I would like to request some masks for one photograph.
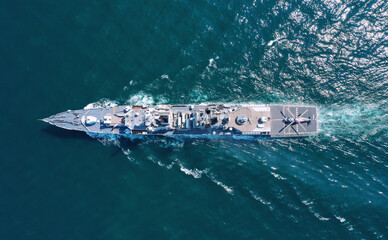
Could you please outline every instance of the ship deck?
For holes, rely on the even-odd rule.
[[[114,124],[120,124],[120,116],[125,116],[124,106],[75,110],[70,110],[52,116],[43,120],[49,123],[65,129],[95,133],[110,134],[134,134],[167,135],[177,134],[188,135],[207,135],[211,134],[222,135],[228,134],[235,135],[243,134],[244,135],[263,135],[276,138],[291,137],[300,137],[314,134],[318,132],[318,112],[316,106],[278,105],[234,105],[234,109],[226,114],[226,109],[222,110],[224,116],[228,116],[230,120],[227,125],[226,129],[220,126],[219,123],[212,128],[208,129],[203,127],[193,128],[168,129],[165,131],[154,133],[141,129],[135,129],[131,130],[124,127],[110,127],[102,123],[103,116],[110,116]],[[302,116],[310,120],[308,122],[287,126],[284,121],[285,117],[294,117]],[[167,112],[171,111],[180,112],[188,112],[193,105],[183,105],[179,106],[165,105],[169,106],[170,110],[164,110],[160,112]],[[90,126],[82,123],[81,119],[86,116],[93,116],[100,120]],[[235,120],[238,115],[245,115],[248,121],[239,126]],[[196,105],[197,111],[205,111],[206,105]],[[264,123],[259,122],[260,117],[267,117],[268,121]],[[147,108],[141,108],[134,111],[147,111]],[[168,126],[172,126],[176,123],[170,122]],[[150,108],[156,106],[147,106]],[[174,113],[170,112],[171,116]]]

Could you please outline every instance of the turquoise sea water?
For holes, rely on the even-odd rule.
[[[388,235],[387,136],[388,92],[388,4],[385,0],[267,1],[122,1],[66,1],[42,0],[36,1],[14,0],[0,3],[0,80],[1,124],[2,128],[0,170],[0,239],[386,239]],[[85,134],[70,132],[55,128],[36,120],[69,109],[78,109],[90,104],[96,105],[146,103],[197,103],[201,102],[244,103],[305,103],[319,106],[321,132],[318,136],[302,139],[264,141],[252,138],[213,139],[209,138],[171,138],[95,139]]]

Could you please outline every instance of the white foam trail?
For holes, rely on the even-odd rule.
[[[349,231],[353,231],[354,229],[353,225],[348,221],[344,218],[336,214],[334,214],[335,218],[340,221],[340,222],[346,226]]]
[[[169,76],[167,74],[163,74],[162,76],[161,74],[161,78],[164,79],[169,79]]]
[[[140,93],[135,95],[134,95],[129,98],[126,102],[127,104],[132,105],[153,105],[155,102],[152,96],[146,94]]]
[[[270,47],[275,43],[279,42],[280,41],[284,39],[280,37],[278,38],[277,38],[268,42],[267,46]]]
[[[339,216],[334,215],[336,218],[337,219],[342,223],[346,221],[346,219]]]
[[[302,202],[315,217],[321,221],[328,221],[331,219],[329,218],[328,218],[321,216],[318,212],[314,210],[314,203],[313,201],[303,200]]]
[[[179,162],[180,170],[183,172],[187,175],[190,175],[194,177],[195,178],[201,178],[203,173],[206,173],[206,170],[201,170],[195,169],[191,170],[186,168],[180,163]]]
[[[200,89],[195,89],[189,94],[190,100],[190,102],[194,103],[198,103],[205,102],[208,100],[208,96],[203,93]]]
[[[330,219],[331,218],[327,218],[323,217],[317,213],[313,213],[315,214],[313,215],[321,221],[329,221]]]
[[[264,200],[264,199],[256,194],[252,191],[249,191],[251,196],[257,201],[264,205],[266,205],[271,209],[269,210],[273,210],[273,207],[271,206],[271,202],[269,201]]]
[[[83,108],[86,109],[99,108],[114,107],[118,105],[118,103],[117,101],[104,98],[96,102],[90,103]]]
[[[118,135],[112,134],[86,133],[90,136],[98,140],[104,145],[113,145],[121,148],[123,152],[131,162],[134,162],[130,155],[131,153],[130,149],[126,149],[121,146],[120,141],[120,136]],[[226,191],[230,194],[233,194],[233,188],[228,186],[214,178],[212,174],[208,176],[208,169],[203,170],[195,169],[188,169],[184,167],[180,162],[179,165],[179,169],[187,175],[193,176],[195,179],[201,178],[204,174],[213,182],[220,186]],[[167,165],[159,161],[155,161],[152,157],[146,158],[153,162],[158,164],[158,165],[167,169],[171,169],[174,165],[175,162],[170,163],[172,164]],[[136,136],[128,135],[129,139],[134,140],[139,139],[143,139],[147,142],[154,141],[146,136]],[[174,146],[172,147],[181,146],[183,144],[174,142],[170,145],[168,139],[165,145],[167,147]],[[164,141],[159,139],[158,142],[162,142]]]
[[[302,203],[307,206],[311,205],[314,203],[312,201],[304,200],[303,199]]]
[[[366,104],[364,105],[360,104],[339,106],[321,107],[319,109],[319,118],[320,132],[327,136],[334,136],[343,134],[348,135],[361,136],[375,133],[383,129],[387,128],[387,123],[383,119],[387,119],[388,111],[386,104],[382,103],[383,104]]]
[[[132,150],[128,149],[121,148],[122,151],[129,161],[133,163],[139,164],[138,160],[137,162],[136,159],[131,157],[131,151]]]
[[[165,104],[168,102],[164,97],[160,96],[156,96],[156,97],[145,93],[141,91],[136,94],[129,97],[129,99],[125,101],[126,104],[131,105],[152,105]],[[162,75],[162,78],[168,78],[168,76],[166,75]]]
[[[209,63],[207,67],[208,68],[217,68],[217,66],[215,60],[217,60],[220,58],[218,56],[214,58],[211,58],[209,59]]]
[[[230,194],[233,195],[234,193],[234,192],[233,188],[226,185],[220,181],[219,181],[216,179],[215,178],[213,175],[214,174],[209,173],[211,174],[206,174],[210,180],[220,186],[226,191]]]
[[[218,185],[224,188],[229,194],[233,194],[233,188],[231,187],[229,187],[221,182],[214,179],[211,180],[216,183]]]
[[[280,180],[287,180],[287,178],[280,176],[280,175],[273,172],[270,172],[271,174],[272,175],[276,178]]]

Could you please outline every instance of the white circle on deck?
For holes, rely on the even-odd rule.
[[[87,116],[85,122],[85,124],[90,125],[92,125],[96,123],[97,119],[96,117],[92,116]]]

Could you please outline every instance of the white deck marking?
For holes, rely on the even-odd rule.
[[[288,107],[287,109],[292,116],[294,119],[295,117],[291,111],[290,111]]]
[[[308,110],[308,109],[304,111],[299,117],[302,117]]]

